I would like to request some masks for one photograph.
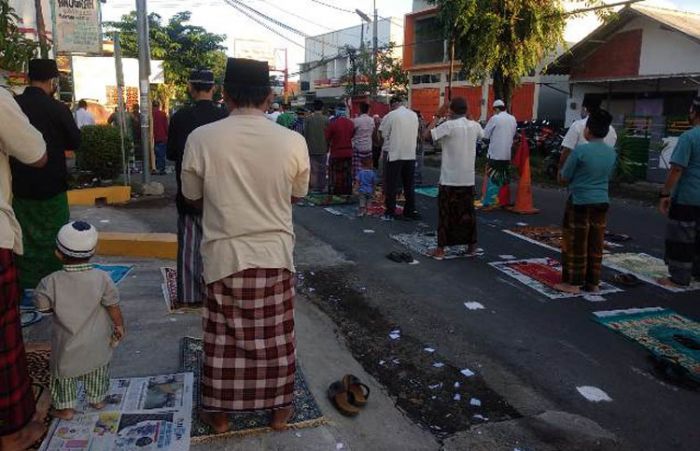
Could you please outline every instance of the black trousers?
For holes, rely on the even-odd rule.
[[[415,210],[415,194],[414,190],[415,184],[414,178],[415,170],[415,160],[398,160],[389,162],[385,165],[386,177],[385,200],[386,214],[391,215],[395,215],[397,190],[400,182],[402,186],[406,202],[404,206],[404,215],[411,215]]]

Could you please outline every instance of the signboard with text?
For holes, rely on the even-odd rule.
[[[98,54],[102,53],[102,40],[100,6],[99,0],[53,0],[52,4],[54,15],[54,51],[62,53],[77,53]]]

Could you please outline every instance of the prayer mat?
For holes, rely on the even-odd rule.
[[[107,272],[110,276],[113,282],[117,284],[123,280],[126,277],[133,267],[133,265],[127,265],[105,264],[93,264],[94,268]]]
[[[644,347],[657,359],[669,367],[678,375],[687,377],[696,382],[700,382],[700,323],[683,316],[672,310],[659,307],[649,308],[594,312],[595,321],[619,333]]]
[[[408,234],[401,234],[391,235],[390,238],[406,247],[413,252],[427,257],[431,257],[431,252],[437,248],[437,233],[433,231],[431,232],[419,232]],[[468,254],[466,246],[448,246],[444,248],[445,252],[445,259],[466,258],[473,258],[474,256]],[[483,250],[477,249],[477,256],[483,254]]]
[[[217,434],[206,424],[199,419],[198,412],[200,401],[199,383],[203,359],[203,342],[200,338],[184,337],[181,342],[181,371],[194,373],[194,402],[192,430],[192,443],[205,443],[215,440],[238,436],[244,436],[269,432],[270,412],[266,411],[236,412],[229,415],[231,430],[222,434]],[[289,422],[289,429],[299,429],[319,426],[327,423],[306,382],[300,367],[297,364],[293,406],[294,413],[292,418]]]
[[[357,205],[338,205],[324,208],[325,211],[335,216],[342,216],[351,219],[358,219],[357,215],[358,209]],[[375,201],[372,201],[367,208],[366,216],[377,217],[381,217],[385,212],[385,208],[383,204]],[[403,214],[403,207],[398,205],[395,210],[397,215]]]
[[[668,269],[663,260],[644,253],[618,253],[604,256],[602,264],[607,267],[613,269],[622,273],[631,274],[644,281],[672,292],[683,292],[687,291],[700,290],[700,282],[694,281],[686,288],[678,288],[665,286],[656,281],[661,278],[669,277]]]
[[[32,386],[35,398],[41,395],[41,391],[49,392],[50,378],[50,356],[51,354],[49,342],[30,342],[25,344],[25,350],[28,372],[32,381]],[[44,437],[39,440],[29,449],[39,449]],[[47,415],[45,422],[47,427],[51,424],[52,418]]]
[[[508,229],[504,229],[503,232],[516,237],[556,252],[561,252],[562,234],[561,226],[519,226]],[[605,254],[622,246],[621,244],[606,240],[604,242]]]
[[[190,311],[197,312],[201,311],[201,307],[181,304],[178,302],[177,295],[177,269],[174,267],[161,267],[161,273],[163,277],[163,282],[161,285],[164,299],[169,312],[181,311],[185,312]]]
[[[313,193],[308,195],[300,202],[296,205],[303,206],[319,206],[340,205],[344,205],[349,204],[354,202],[353,196],[343,195],[330,195],[323,193]]]
[[[512,260],[488,263],[493,267],[526,285],[551,299],[559,299],[591,295],[592,294],[599,295],[607,294],[621,291],[621,290],[609,284],[602,282],[600,287],[600,291],[596,293],[592,293],[583,291],[578,294],[566,293],[555,289],[554,286],[562,282],[562,268],[560,262],[551,258],[532,258],[534,259]]]
[[[438,187],[432,186],[426,186],[422,187],[416,187],[415,189],[415,193],[417,194],[421,194],[421,195],[433,198],[437,198],[438,196],[438,191],[439,193]]]

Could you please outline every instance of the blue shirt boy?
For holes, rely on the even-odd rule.
[[[366,169],[362,168],[357,174],[356,178],[359,184],[358,192],[362,194],[373,194],[376,180],[376,175],[373,169]]]
[[[617,155],[614,149],[600,140],[595,140],[586,144],[578,145],[569,156],[561,172],[562,177],[569,182],[568,188],[574,205],[583,205],[609,203],[609,197],[608,193],[609,181],[615,169]]]
[[[682,175],[673,194],[673,201],[678,204],[683,205],[687,205],[700,206],[700,125],[693,128],[683,133],[679,138],[670,161],[671,163],[684,168]]]

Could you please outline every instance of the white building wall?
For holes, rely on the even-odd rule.
[[[700,44],[682,33],[664,28],[658,23],[649,19],[639,17],[628,24],[620,31],[626,31],[638,29],[643,29],[639,76],[678,74],[700,73]]]

